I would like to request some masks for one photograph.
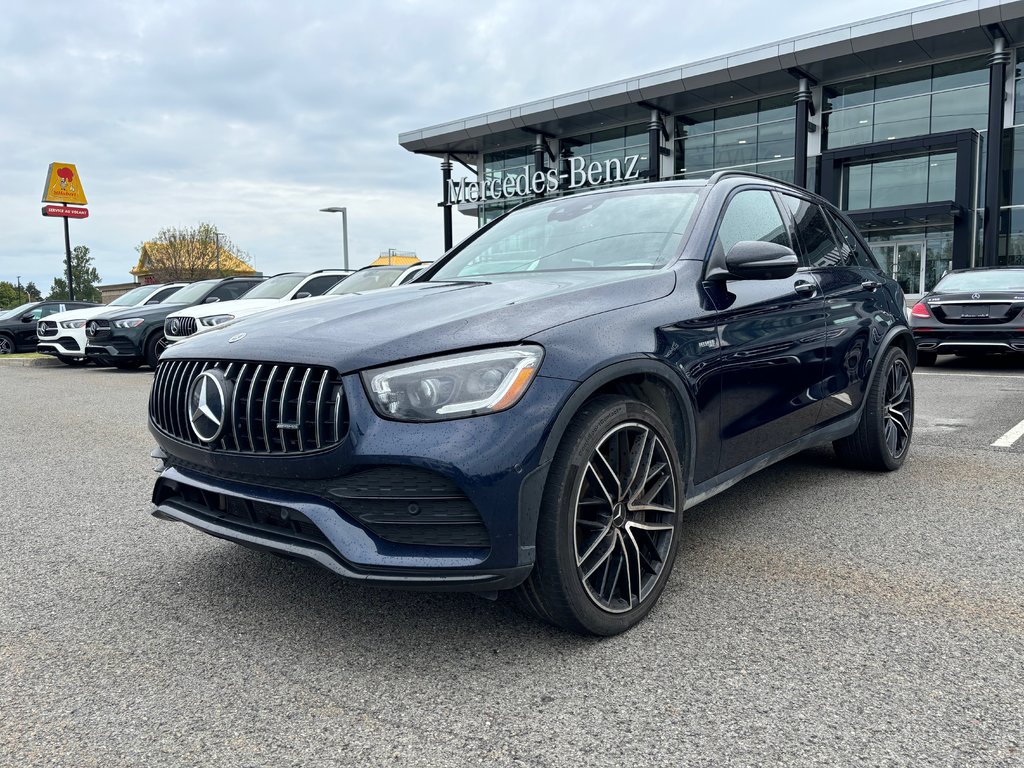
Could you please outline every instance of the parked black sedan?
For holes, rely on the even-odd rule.
[[[910,323],[917,344],[919,365],[933,365],[938,354],[956,354],[965,355],[991,353],[1024,352],[1024,268],[975,268],[950,272],[942,278],[932,291],[923,297],[911,310]]]

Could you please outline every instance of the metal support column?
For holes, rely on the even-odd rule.
[[[443,186],[442,201],[444,234],[444,252],[446,253],[453,247],[453,231],[452,204],[449,197],[449,192],[452,173],[452,163],[449,155],[446,155],[444,160],[441,163]]]
[[[540,174],[542,179],[546,173],[545,161],[546,147],[545,139],[543,135],[538,133],[535,137],[534,153],[534,168],[535,174]],[[536,194],[538,198],[545,194],[546,187],[542,185],[540,189]]]
[[[660,178],[661,146],[661,134],[665,130],[662,122],[661,113],[655,109],[651,109],[651,115],[648,128],[649,138],[649,167],[647,176],[648,182],[657,182]]]
[[[1000,190],[1002,178],[1002,137],[1006,67],[1010,60],[1010,53],[1005,47],[1005,40],[1000,37],[994,40],[993,52],[989,59],[990,72],[989,89],[989,98],[986,145],[986,169],[984,223],[984,234],[982,260],[983,266],[996,266],[998,262],[998,251],[1000,200]]]
[[[68,285],[68,299],[73,302],[75,299],[73,280],[72,253],[70,243],[68,216],[64,215],[63,220],[64,234],[66,254],[66,261]],[[67,203],[62,206],[67,209]]]
[[[813,106],[811,89],[807,78],[801,77],[795,99],[796,109],[796,115],[794,149],[794,184],[799,187],[807,188],[807,155],[809,114]]]

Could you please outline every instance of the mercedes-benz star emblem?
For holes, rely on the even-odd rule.
[[[979,299],[981,298],[981,294],[979,293],[973,293],[972,295],[972,299]]]
[[[91,337],[96,335],[98,327],[98,322],[93,321],[88,324],[87,329],[87,335]]]
[[[202,372],[193,382],[189,390],[188,405],[188,418],[194,433],[202,442],[211,443],[219,438],[225,425],[228,408],[230,385],[218,368]]]
[[[179,331],[179,326],[180,324],[178,318],[173,318],[170,323],[170,333],[173,335],[177,335]]]

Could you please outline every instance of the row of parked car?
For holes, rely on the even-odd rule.
[[[245,276],[139,286],[108,304],[54,300],[27,303],[0,315],[0,354],[34,351],[53,356],[68,365],[109,365],[121,368],[136,368],[144,364],[155,368],[164,349],[173,343],[240,318],[289,306],[289,302],[316,298],[320,300],[406,283],[429,266],[424,261],[411,266],[374,266],[355,271],[325,269],[312,272],[286,272],[271,277]]]

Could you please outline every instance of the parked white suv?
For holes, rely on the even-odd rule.
[[[216,302],[191,306],[168,315],[164,323],[164,335],[168,344],[176,342],[193,335],[207,331],[227,322],[281,306],[289,301],[321,295],[351,274],[349,270],[320,270],[312,273],[299,272],[278,274],[259,284],[239,298],[228,302]]]
[[[38,339],[37,352],[52,355],[67,365],[86,365],[90,361],[84,355],[86,340],[85,324],[88,319],[108,311],[112,308],[127,308],[161,303],[189,283],[183,282],[143,285],[131,290],[107,304],[72,310],[50,315],[38,321],[36,330]]]

